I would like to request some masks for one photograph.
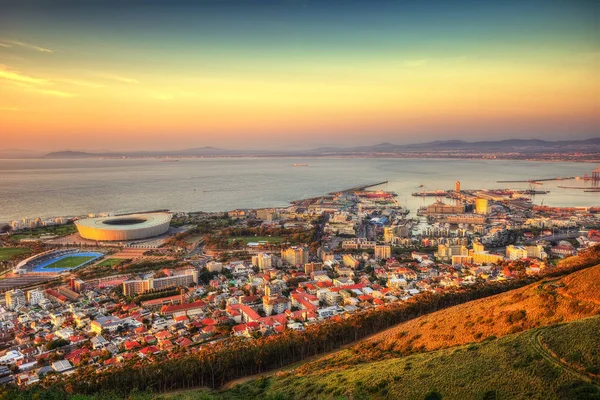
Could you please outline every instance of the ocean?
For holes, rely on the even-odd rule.
[[[433,202],[434,198],[419,198],[411,196],[412,192],[421,190],[452,189],[458,179],[463,189],[498,188],[528,189],[528,183],[495,183],[499,180],[525,180],[590,174],[597,165],[586,163],[542,162],[503,160],[396,159],[392,158],[196,158],[170,162],[151,159],[0,160],[0,222],[28,217],[74,216],[104,212],[120,213],[161,209],[177,211],[224,211],[237,208],[253,208],[288,205],[292,200],[321,195],[334,191],[382,181],[389,182],[377,188],[396,192],[400,203],[410,209],[412,216],[418,207]],[[600,206],[600,193],[586,193],[580,190],[558,188],[557,184],[579,186],[587,183],[573,180],[544,182],[540,189],[549,190],[549,194],[536,196],[533,203],[555,206]],[[296,163],[309,166],[292,166]]]

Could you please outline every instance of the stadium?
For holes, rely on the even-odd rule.
[[[156,213],[150,213],[134,214],[112,217],[90,218],[74,221],[81,237],[85,239],[100,241],[129,241],[149,238],[161,235],[168,231],[172,215],[166,212],[160,212]]]
[[[55,274],[67,271],[74,270],[91,263],[104,256],[102,253],[94,252],[82,252],[76,249],[65,249],[61,250],[52,250],[41,253],[28,258],[22,261],[15,267],[14,272],[18,274],[33,273],[42,274],[46,273]]]

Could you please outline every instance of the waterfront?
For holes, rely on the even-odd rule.
[[[431,203],[433,199],[411,197],[411,193],[420,190],[452,189],[456,180],[460,180],[463,189],[496,188],[528,189],[528,183],[497,183],[498,180],[524,180],[590,174],[597,165],[586,163],[557,163],[504,160],[485,160],[310,158],[199,158],[182,160],[175,163],[164,163],[156,159],[89,159],[67,160],[0,160],[0,221],[8,221],[26,216],[43,217],[66,215],[78,215],[96,212],[129,212],[157,209],[168,209],[178,211],[223,211],[236,208],[252,208],[287,205],[292,200],[325,194],[332,191],[385,180],[390,181],[379,188],[397,192],[399,204],[409,208],[414,216],[418,207]],[[560,185],[585,185],[584,181],[549,181],[539,188],[551,192],[535,198],[534,203],[555,206],[599,206],[600,202],[598,193],[556,187]],[[295,168],[294,164],[309,164],[302,168]]]

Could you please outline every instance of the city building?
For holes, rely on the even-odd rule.
[[[344,265],[352,269],[357,269],[360,263],[359,262],[353,255],[349,254],[344,254],[342,258],[342,261]]]
[[[323,263],[318,263],[312,262],[304,265],[304,268],[305,274],[309,275],[310,274],[315,271],[318,271],[323,270]]]
[[[387,259],[391,258],[391,246],[387,245],[376,245],[374,251],[374,255],[375,259]]]
[[[34,306],[38,305],[45,300],[45,296],[43,291],[38,288],[36,288],[36,289],[28,291],[27,294],[27,299],[28,303],[32,306]]]
[[[506,257],[510,260],[518,260],[526,258],[532,258],[543,259],[547,258],[547,255],[544,251],[544,247],[540,245],[524,246],[518,246],[510,245],[506,247]]]
[[[475,208],[474,212],[477,214],[483,215],[487,215],[489,213],[489,209],[488,200],[484,198],[477,198],[475,201]]]
[[[309,253],[308,248],[299,246],[293,246],[281,251],[281,255],[282,259],[286,261],[288,264],[295,265],[303,265],[308,263],[308,259]]]
[[[260,253],[252,257],[252,265],[258,267],[261,271],[265,269],[271,269],[273,264],[272,260],[272,256],[270,254]]]
[[[170,276],[161,278],[152,278],[137,280],[127,280],[123,282],[123,294],[126,296],[130,296],[145,293],[154,290],[161,290],[178,287],[187,287],[195,283],[198,283],[198,270],[191,268]]]
[[[440,201],[438,201],[426,207],[426,215],[449,214],[461,214],[465,213],[465,206],[462,204],[450,205],[452,204],[446,204]]]
[[[15,289],[6,292],[5,295],[6,305],[9,310],[15,310],[26,305],[26,301],[24,292],[19,289]]]

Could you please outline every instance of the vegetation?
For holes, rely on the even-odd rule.
[[[352,358],[352,350],[344,350],[335,355],[337,359],[342,360],[339,364],[328,362],[324,364],[318,361],[243,384],[222,393],[213,393],[214,397],[247,399],[258,398],[287,399],[348,398],[362,399],[377,398],[410,399],[530,399],[534,398],[555,399],[600,399],[600,391],[597,386],[547,360],[531,342],[532,334],[538,330],[534,330],[476,344],[472,344],[428,353],[395,358],[368,363],[357,362],[349,366],[343,360],[348,357]],[[544,328],[539,331],[545,337],[553,336],[556,330],[565,329],[565,335],[555,340],[557,346],[567,348],[573,343],[581,342],[591,344],[586,350],[591,352],[593,343],[598,344],[597,330],[600,325],[600,317],[594,317],[553,328]],[[170,397],[176,399],[196,399],[194,393]]]
[[[549,278],[525,287],[491,297],[470,302],[446,309],[408,321],[372,337],[368,341],[355,345],[369,350],[369,360],[376,360],[391,352],[406,354],[434,350],[474,342],[480,342],[492,337],[499,337],[533,328],[579,319],[600,313],[600,265],[571,274],[560,279]],[[364,351],[357,350],[364,362]]]
[[[29,239],[36,239],[46,235],[59,236],[64,236],[72,234],[77,232],[77,227],[72,223],[63,225],[45,226],[32,229],[22,230],[9,236],[14,240]]]
[[[97,266],[102,267],[107,266],[112,267],[117,266],[124,262],[124,260],[123,259],[113,258],[108,258],[97,264]]]
[[[539,343],[556,357],[577,370],[587,374],[592,377],[600,378],[600,318],[596,317],[573,322],[573,323],[557,325],[542,331],[539,337]]]
[[[278,236],[273,236],[275,237],[267,236],[241,236],[243,237],[238,237],[227,239],[231,243],[235,241],[242,241],[246,246],[248,243],[255,242],[281,243],[284,237]]]
[[[10,259],[30,252],[30,248],[18,247],[8,247],[6,248],[0,247],[0,262],[9,260]]]

